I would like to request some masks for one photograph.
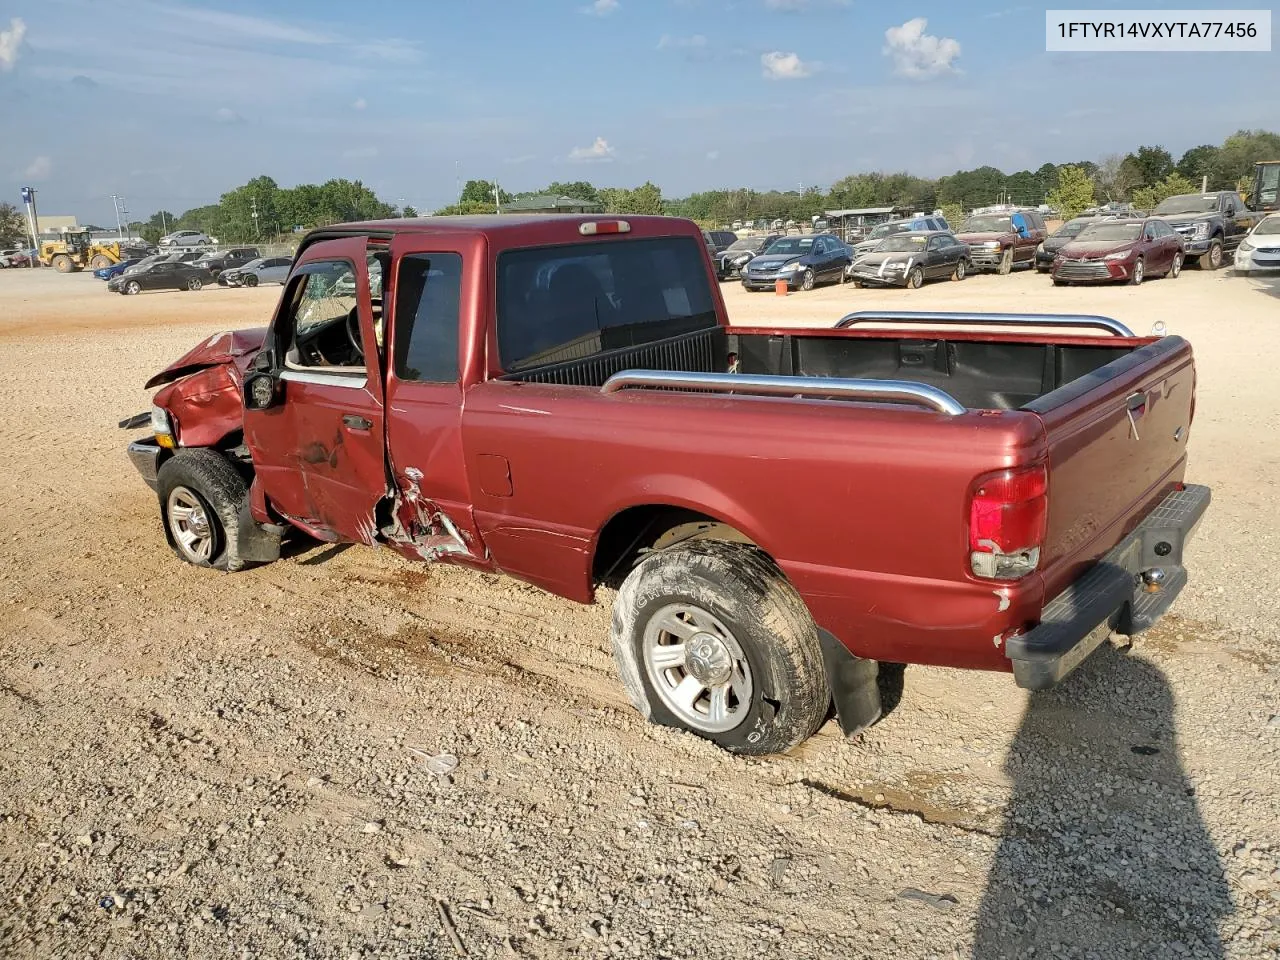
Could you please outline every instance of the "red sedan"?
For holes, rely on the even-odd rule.
[[[1051,268],[1053,284],[1103,282],[1127,282],[1137,285],[1150,276],[1178,277],[1184,262],[1183,242],[1177,233],[1163,220],[1157,218],[1101,220],[1084,228],[1073,241],[1062,247]]]

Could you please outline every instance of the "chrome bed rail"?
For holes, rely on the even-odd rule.
[[[1112,318],[1096,315],[946,312],[914,311],[879,311],[867,310],[850,313],[835,324],[835,328],[847,328],[858,324],[879,322],[907,323],[928,325],[937,324],[1061,327],[1079,327],[1101,329],[1120,337],[1135,337],[1133,331],[1124,324]]]
[[[966,413],[966,408],[950,395],[936,387],[907,381],[851,379],[820,377],[714,373],[700,373],[646,370],[624,370],[610,377],[600,388],[606,395],[630,388],[656,388],[697,390],[712,392],[795,397],[804,396],[910,403],[945,414],[954,416]]]

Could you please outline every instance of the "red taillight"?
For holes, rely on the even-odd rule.
[[[584,236],[625,233],[630,232],[630,224],[626,221],[620,220],[616,221],[597,221],[580,223],[579,233]]]
[[[1047,468],[1042,464],[1030,467],[998,471],[979,477],[973,485],[969,513],[969,545],[971,569],[976,576],[993,579],[1016,579],[1034,571],[1038,563],[1040,548],[1045,537],[1047,518]]]

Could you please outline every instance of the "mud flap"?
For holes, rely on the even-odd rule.
[[[237,518],[237,535],[235,539],[235,559],[242,563],[267,563],[279,559],[281,538],[279,533],[271,532],[255,521],[252,512],[250,498],[246,497],[240,507]]]
[[[818,632],[826,675],[842,732],[847,737],[851,737],[872,725],[881,716],[882,706],[878,683],[879,665],[877,661],[859,658],[850,653],[844,645],[830,633],[820,628]]]

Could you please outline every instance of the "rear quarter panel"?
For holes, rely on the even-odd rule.
[[[1009,623],[1038,616],[1042,594],[1037,576],[1011,587],[973,580],[967,573],[967,493],[976,474],[1029,461],[1044,454],[1039,418],[1019,412],[970,413],[956,417],[885,405],[631,391],[606,396],[597,389],[490,381],[470,389],[465,400],[464,443],[469,476],[476,479],[497,456],[509,464],[510,494],[495,497],[472,479],[477,522],[498,568],[562,595],[590,600],[592,558],[598,534],[612,516],[629,507],[656,503],[684,507],[733,525],[775,558],[809,605],[815,619],[861,657],[1001,669],[1006,661],[992,638]]]

